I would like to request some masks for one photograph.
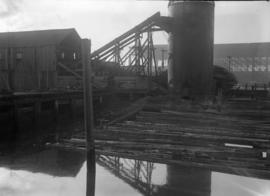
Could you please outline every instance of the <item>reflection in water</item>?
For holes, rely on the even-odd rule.
[[[103,156],[98,156],[97,163],[105,168],[120,179],[135,189],[143,195],[152,195],[157,191],[158,187],[165,184],[165,180],[166,174],[165,165],[151,163],[151,162],[136,160],[129,159],[125,159],[117,157]]]
[[[161,196],[174,196],[178,195],[191,196],[197,195],[204,196],[223,196],[227,195],[238,196],[242,195],[249,196],[267,196],[270,192],[270,181],[213,172],[207,170],[170,165],[170,166],[142,161],[104,156],[98,156],[96,168],[96,196],[104,196],[111,195],[124,196],[128,195]],[[0,159],[0,195],[11,196],[42,196],[44,195],[57,196],[63,195],[68,196],[85,196],[86,186],[86,165],[83,153],[78,153],[60,150],[46,150],[34,154],[17,157],[6,157]]]
[[[26,171],[18,170],[0,169],[1,174],[0,177],[0,191],[1,195],[10,196],[39,196],[43,195],[58,196],[75,196],[85,196],[86,189],[85,185],[86,181],[86,165],[84,162],[83,166],[77,176],[73,177],[58,177],[40,173],[34,173]],[[134,189],[123,182],[120,181],[114,176],[101,167],[97,165],[97,176],[96,195],[104,196],[111,195],[118,195],[122,196],[131,195],[140,195]]]
[[[178,166],[172,165],[174,166],[167,166],[167,182],[165,186],[160,187],[159,191],[154,195],[163,196],[169,195],[172,196],[184,195],[187,196],[193,196],[197,195],[204,196],[210,196],[211,194],[211,172],[207,170],[197,169],[199,168],[183,167]]]
[[[43,195],[58,196],[75,196],[85,196],[86,188],[86,163],[84,159],[84,155],[85,154],[59,150],[49,150],[31,155],[18,158],[6,158],[5,163],[0,163],[0,195],[11,196],[39,196]],[[123,181],[119,181],[119,179],[104,168],[98,165],[97,164],[96,189],[96,195],[104,196],[109,195],[119,195],[125,196],[130,194],[133,195],[140,195],[139,193]]]
[[[265,180],[234,175],[212,172],[212,185],[211,187],[212,191],[212,195],[215,196],[239,195],[250,196],[269,196],[270,194],[270,182],[269,180]]]
[[[80,183],[84,178],[84,176],[68,177],[55,177],[47,174],[37,173],[21,170],[11,170],[2,168],[0,171],[1,172],[0,181],[0,191],[2,195],[9,196],[29,196],[50,195],[54,196],[63,195],[71,196],[74,195],[85,195],[85,190],[84,183]]]

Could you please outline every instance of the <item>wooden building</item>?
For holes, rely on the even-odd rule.
[[[81,39],[75,29],[59,29],[55,30],[26,31],[22,32],[10,32],[0,33],[0,91],[14,91],[18,92],[23,91],[44,91],[58,89],[76,89],[81,88],[81,84],[82,70],[80,61]]]

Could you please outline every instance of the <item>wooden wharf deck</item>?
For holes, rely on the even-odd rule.
[[[73,90],[63,91],[59,90],[61,91],[36,91],[22,92],[4,93],[0,94],[0,106],[8,106],[16,104],[30,104],[36,102],[41,102],[57,100],[79,99],[83,99],[83,91],[79,90]],[[146,90],[131,89],[123,90],[111,91],[107,89],[94,89],[93,92],[93,98],[95,99],[99,99],[100,97],[115,94],[119,94],[130,95],[128,94],[137,95],[146,95],[148,91]]]
[[[270,100],[231,100],[224,103],[221,111],[216,110],[215,106],[203,105],[199,104],[191,105],[187,102],[183,102],[179,104],[166,101],[158,101],[151,98],[143,104],[133,105],[132,109],[124,115],[126,117],[115,121],[102,128],[96,128],[95,133],[95,144],[97,153],[102,154],[155,162],[177,164],[207,168],[212,170],[262,178],[270,178]],[[63,139],[59,144],[53,144],[53,146],[69,149],[78,150],[84,150],[86,145],[83,133],[68,139]]]
[[[75,90],[77,91],[39,91],[41,92],[36,91],[30,92],[32,91],[26,92],[16,92],[12,93],[0,94],[0,104],[1,106],[10,104],[19,103],[29,103],[37,101],[46,101],[60,99],[82,99],[83,97],[83,91]],[[95,90],[93,94],[95,98],[96,97],[106,95],[110,92],[103,90]]]

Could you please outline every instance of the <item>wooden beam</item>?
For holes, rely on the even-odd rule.
[[[90,48],[91,42],[87,39],[83,39],[82,42],[82,60],[84,71],[84,121],[84,125],[86,136],[86,147],[87,169],[87,173],[86,196],[94,196],[95,194],[95,175],[96,171],[95,164],[95,149],[93,135],[93,110],[92,95],[91,74],[90,53]]]
[[[115,39],[104,46],[97,50],[92,53],[91,58],[95,57],[96,56],[105,50],[115,45],[115,43],[117,43],[126,38],[134,33],[138,32],[139,31],[146,26],[148,26],[155,23],[152,23],[157,20],[160,16],[160,12],[158,12],[156,13],[141,23],[125,33]]]
[[[140,111],[141,111],[144,106],[146,103],[148,98],[147,97],[142,99],[141,99],[132,104],[131,106],[126,109],[127,110],[122,111],[123,115],[122,115],[114,120],[108,123],[108,125],[110,125],[124,120],[134,115]]]
[[[64,69],[68,72],[72,74],[76,77],[80,79],[82,79],[82,76],[77,73],[68,67],[63,64],[64,63],[58,62],[58,66],[59,66]]]

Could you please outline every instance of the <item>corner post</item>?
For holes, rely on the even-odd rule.
[[[87,39],[82,39],[81,46],[83,70],[84,96],[84,125],[86,136],[86,145],[87,171],[86,192],[86,196],[94,196],[95,194],[95,174],[96,170],[95,165],[95,151],[93,133],[93,109],[92,96],[91,73],[90,52],[91,42]]]

